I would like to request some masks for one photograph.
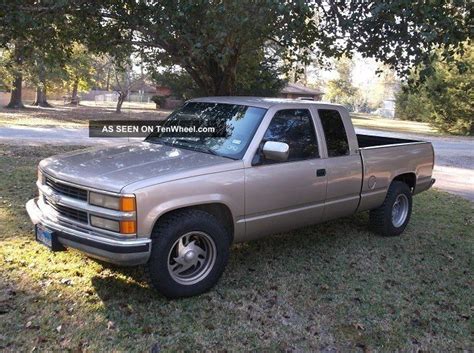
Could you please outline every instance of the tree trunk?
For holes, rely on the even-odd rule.
[[[106,91],[109,91],[110,87],[110,75],[111,69],[109,66],[107,69],[106,84]]]
[[[120,114],[123,103],[128,95],[128,92],[119,92],[119,95],[116,108],[116,113]]]
[[[43,107],[51,107],[51,105],[47,102],[46,87],[46,82],[44,70],[40,67],[39,76],[39,80],[41,82],[37,85],[36,90],[36,97],[35,101],[32,105]]]
[[[73,83],[73,87],[71,96],[71,100],[70,105],[78,105],[79,103],[78,90],[79,80],[76,78]]]
[[[45,89],[41,86],[37,86],[39,87],[36,87],[36,98],[33,104],[35,106],[45,107],[49,107],[50,106],[46,98],[46,93]]]
[[[185,65],[184,67],[205,95],[224,96],[231,96],[235,90],[236,76],[238,60],[238,50],[235,48],[235,53],[229,60],[226,66],[223,69],[212,57],[197,67],[194,67],[190,65]]]
[[[22,47],[16,44],[14,53],[15,57],[15,62],[17,66],[17,71],[14,78],[13,86],[11,92],[11,96],[9,104],[6,106],[7,108],[18,109],[24,108],[22,101],[22,88],[23,76],[21,70],[23,60],[22,53]]]
[[[22,102],[22,85],[23,77],[21,73],[17,73],[14,80],[13,85],[11,92],[11,96],[9,104],[6,106],[7,108],[18,109],[24,108],[24,106]]]

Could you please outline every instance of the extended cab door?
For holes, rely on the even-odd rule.
[[[322,219],[326,192],[326,185],[325,160],[320,158],[320,150],[313,117],[308,105],[302,105],[300,109],[292,106],[287,109],[281,107],[272,114],[268,113],[255,137],[257,145],[254,145],[252,162],[245,170],[245,207],[246,239],[256,238],[264,235],[283,231],[298,227],[316,223]],[[289,159],[284,162],[277,162],[265,159],[262,152],[263,144],[268,141],[286,142],[289,146]]]
[[[345,216],[352,214],[356,211],[359,204],[362,180],[362,163],[358,148],[357,138],[349,116],[346,110],[335,106],[327,106],[319,105],[312,108],[317,111],[325,141],[323,154],[326,159],[327,183],[327,187],[326,200],[323,220],[327,220]]]

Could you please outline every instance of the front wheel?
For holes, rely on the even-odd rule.
[[[408,185],[400,181],[393,181],[390,186],[383,204],[376,209],[370,211],[370,220],[371,228],[376,232],[384,236],[396,236],[401,234],[405,229],[409,222],[412,210],[412,194]]]
[[[171,298],[186,297],[195,295],[205,292],[215,285],[223,272],[229,256],[230,238],[229,234],[219,221],[209,213],[199,210],[184,210],[168,215],[158,224],[153,233],[151,256],[147,268],[151,283],[158,291],[167,297]]]

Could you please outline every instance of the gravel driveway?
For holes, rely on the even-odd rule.
[[[435,188],[454,193],[474,201],[474,138],[466,137],[442,137],[379,131],[355,128],[358,133],[370,134],[429,141],[434,145],[436,160],[434,171],[434,178],[436,178]],[[9,144],[31,145],[52,144],[62,145],[66,144],[83,145],[105,144],[109,145],[138,139],[110,138],[88,138],[88,128],[44,127],[14,126],[0,126],[0,143]]]

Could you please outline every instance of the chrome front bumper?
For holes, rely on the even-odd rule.
[[[97,235],[90,231],[83,231],[67,227],[50,220],[43,214],[37,203],[38,199],[31,199],[26,204],[26,210],[33,224],[40,224],[51,230],[55,231],[58,237],[59,242],[66,247],[73,248],[85,253],[90,256],[104,261],[120,265],[137,265],[146,263],[149,259],[151,248],[151,239],[136,239],[138,238],[119,240]]]

